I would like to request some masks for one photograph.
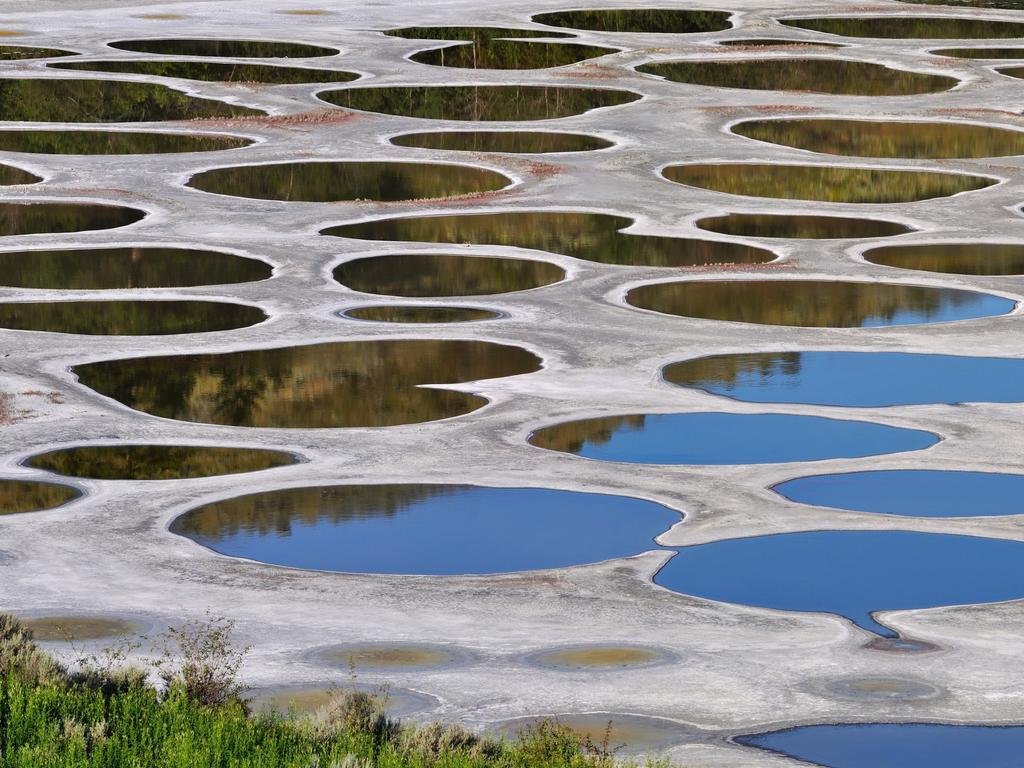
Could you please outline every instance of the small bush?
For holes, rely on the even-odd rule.
[[[0,614],[0,674],[8,674],[16,676],[27,685],[33,686],[62,681],[65,676],[65,670],[48,654],[42,651],[35,642],[31,630],[23,626],[17,618],[8,614]]]
[[[502,743],[476,734],[457,724],[435,723],[403,731],[399,741],[399,750],[408,755],[415,755],[425,760],[429,764],[444,756],[461,753],[475,759],[495,758],[502,753]]]
[[[152,663],[168,689],[180,688],[187,698],[204,706],[217,707],[229,704],[244,705],[241,696],[245,689],[239,681],[238,673],[250,648],[237,648],[232,641],[234,622],[208,614],[204,621],[191,621],[180,628],[169,628],[162,636],[161,657]]]

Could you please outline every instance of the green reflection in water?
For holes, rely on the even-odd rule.
[[[344,427],[374,427],[424,422],[471,413],[486,404],[486,399],[477,395],[418,386],[428,384],[449,384],[525,374],[540,369],[541,359],[520,347],[464,340],[403,339],[399,340],[342,342],[217,354],[167,356],[107,361],[75,367],[81,383],[134,409],[162,417],[187,421],[239,426],[299,428]]]
[[[360,292],[405,297],[444,297],[498,294],[530,289],[564,280],[565,273],[559,266],[543,261],[449,254],[397,254],[355,259],[344,263],[335,268],[333,275],[335,280],[352,289]]]
[[[9,203],[0,203],[0,236],[6,236],[45,233],[59,233],[109,229],[125,226],[143,219],[146,215],[144,211],[126,207],[97,204],[57,203]]]
[[[344,316],[358,320],[398,323],[450,323],[471,322],[498,318],[501,314],[490,310],[469,307],[445,306],[383,305],[354,308],[345,312]]]
[[[500,40],[488,40],[422,51],[410,56],[412,61],[436,66],[479,69],[535,69],[559,67],[616,52],[620,49],[571,43],[559,43],[528,41]]]
[[[625,431],[641,431],[645,425],[646,417],[641,413],[621,416],[594,418],[557,423],[534,431],[530,436],[529,441],[531,445],[551,450],[573,453],[579,453],[585,444],[596,445],[603,445],[609,442],[615,433]]]
[[[520,212],[384,219],[328,228],[322,234],[369,240],[392,240],[462,244],[466,243],[511,246],[552,252],[594,262],[632,266],[680,267],[718,263],[762,263],[774,260],[775,255],[767,250],[741,244],[664,236],[624,234],[618,231],[634,223],[632,219],[604,214],[553,212]]]
[[[383,34],[409,39],[450,40],[473,42],[481,42],[498,39],[561,38],[575,37],[569,33],[544,30],[490,27],[457,26],[439,27],[424,27],[411,27],[388,30]]]
[[[974,243],[940,243],[882,247],[871,249],[863,254],[867,261],[882,265],[914,270],[969,275],[1024,275],[1024,244]]]
[[[744,121],[731,129],[738,135],[771,143],[828,154],[867,157],[924,159],[943,158],[981,158],[1024,154],[1024,132],[980,125],[946,122],[918,122],[818,119],[811,119]]]
[[[898,236],[915,230],[902,224],[881,220],[807,215],[763,214],[734,213],[722,216],[704,218],[697,221],[695,226],[709,231],[736,236],[778,238],[829,239],[853,239]]]
[[[351,109],[421,118],[469,121],[519,121],[552,119],[582,114],[597,108],[621,105],[640,99],[641,95],[628,91],[592,88],[530,86],[523,85],[486,86],[429,86],[354,88],[318,93],[319,98],[337,106]]]
[[[664,171],[665,178],[677,183],[732,194],[759,197],[850,203],[887,203],[910,202],[950,196],[962,192],[983,189],[999,182],[994,179],[963,174],[828,166],[809,166],[774,164],[730,164],[668,166]]]
[[[45,78],[22,79],[0,78],[0,121],[89,123],[169,121],[203,118],[263,115],[263,111],[190,96],[162,85],[116,81],[77,79],[70,80]]]
[[[173,248],[117,247],[119,248],[0,252],[0,285],[21,288],[79,290],[152,288],[231,284],[267,279],[272,275],[272,267],[265,262],[221,252]]]
[[[755,47],[759,48],[768,47],[807,47],[809,46],[831,48],[837,48],[844,47],[840,44],[817,41],[813,40],[786,39],[776,38],[756,38],[754,39],[740,39],[719,41],[718,44],[723,46],[738,47]]]
[[[679,316],[714,320],[783,326],[845,328],[876,327],[962,319],[1006,313],[1013,308],[1013,302],[971,291],[896,284],[805,280],[718,280],[661,283],[642,286],[629,292],[627,302],[636,307]]]
[[[846,95],[875,96],[897,96],[939,92],[950,89],[960,81],[954,78],[898,69],[872,63],[833,59],[809,59],[775,58],[771,59],[732,61],[709,61],[705,60],[656,62],[638,66],[636,71],[661,76],[675,82],[716,87],[776,91],[790,91]]]
[[[665,381],[676,385],[704,389],[711,391],[718,389],[732,390],[739,381],[750,378],[768,380],[780,376],[798,376],[803,366],[801,352],[770,352],[766,353],[742,353],[706,356],[672,363],[662,368],[662,375]]]
[[[992,8],[1019,10],[1024,10],[1024,0],[900,0],[900,2],[915,4],[939,5],[950,6]]]
[[[1007,68],[1001,68],[997,70],[1000,74],[1019,79],[1024,79],[1024,67],[1009,67]]]
[[[391,138],[391,143],[397,146],[462,151],[528,154],[575,152],[600,150],[613,146],[613,142],[594,136],[554,132],[480,131],[448,131],[407,134]]]
[[[961,17],[920,17],[887,15],[868,17],[832,17],[782,20],[783,25],[850,37],[900,39],[999,39],[1024,37],[1024,23]]]
[[[553,26],[588,30],[639,33],[696,33],[720,31],[731,28],[730,13],[721,11],[651,8],[569,10],[533,15],[532,21]]]
[[[147,445],[116,445],[112,446],[85,446],[52,451],[32,457],[27,465],[66,476],[115,480],[160,480],[196,478],[258,471],[297,463],[293,455],[281,451],[227,447]]]
[[[979,47],[975,48],[962,48],[938,49],[930,52],[934,54],[958,58],[981,59],[1024,59],[1024,48],[1000,48],[994,47],[988,48]]]
[[[43,58],[51,58],[76,55],[73,51],[49,48],[20,46],[0,46],[0,60],[25,60]]]
[[[330,56],[340,53],[337,49],[299,43],[272,41],[210,39],[151,39],[149,40],[133,40],[108,43],[112,48],[137,52],[184,56],[204,56],[234,58],[300,58]]]
[[[161,335],[221,331],[251,326],[266,319],[262,310],[252,306],[210,301],[61,301],[63,302],[0,303],[0,328],[19,330],[90,335]]]
[[[37,511],[54,508],[80,496],[80,491],[69,486],[31,481],[0,479],[0,515]]]
[[[338,162],[309,162],[243,166],[213,169],[193,176],[187,185],[203,191],[239,197],[284,201],[329,202],[344,200],[366,200],[389,201],[441,198],[501,190],[510,185],[511,179],[495,171],[467,166],[432,163],[342,161]]]
[[[48,65],[53,68],[88,71],[139,74],[204,81],[239,83],[284,84],[346,82],[357,79],[359,75],[352,72],[255,64],[183,61],[90,61],[86,62],[60,62]]]
[[[115,131],[73,130],[2,130],[0,134],[0,150],[5,151],[42,154],[90,155],[97,154],[157,154],[225,150],[252,145],[252,140],[229,136],[188,134]]]

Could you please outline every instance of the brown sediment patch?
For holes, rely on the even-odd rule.
[[[381,669],[396,670],[412,668],[428,668],[442,666],[453,660],[453,655],[438,647],[398,644],[369,644],[362,646],[356,645],[334,649],[322,655],[327,660],[356,669]]]
[[[323,9],[295,9],[293,10],[287,10],[277,12],[285,15],[300,16],[318,16],[327,15],[331,12]]]
[[[300,127],[306,125],[340,124],[362,118],[363,114],[339,108],[337,109],[316,109],[303,112],[285,115],[272,115],[237,118],[199,118],[186,121],[175,121],[181,124],[231,128],[262,127]]]
[[[544,665],[569,668],[600,669],[609,669],[650,665],[666,658],[664,653],[656,649],[633,646],[595,645],[561,649],[537,654],[532,657],[533,661]]]
[[[323,683],[258,689],[250,692],[249,701],[254,710],[266,712],[272,711],[284,714],[293,714],[300,717],[316,713],[351,691],[362,691],[381,696],[384,711],[394,717],[403,717],[429,711],[437,706],[438,700],[429,695],[406,689],[389,688],[382,690],[371,686],[346,684],[341,686]]]
[[[889,701],[917,701],[939,698],[943,693],[942,689],[923,680],[892,676],[876,676],[866,675],[814,681],[808,686],[815,694],[855,701],[880,702]]]
[[[124,619],[85,616],[79,615],[55,615],[24,619],[21,623],[31,630],[36,640],[45,642],[76,641],[111,639],[137,634],[141,628],[137,623]]]
[[[0,29],[0,37],[8,37],[19,36],[25,33],[21,32],[23,31],[8,29]]]
[[[560,714],[544,718],[526,718],[507,722],[498,727],[499,732],[513,737],[527,731],[543,720],[552,721],[571,730],[587,743],[601,749],[629,754],[657,751],[676,744],[703,740],[700,734],[694,729],[672,721],[649,717],[614,713],[588,713],[584,714]]]
[[[171,13],[151,13],[149,14],[141,14],[136,16],[136,18],[151,20],[180,20],[188,18],[187,15]]]

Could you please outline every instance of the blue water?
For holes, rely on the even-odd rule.
[[[657,574],[655,582],[671,590],[714,600],[791,611],[829,612],[841,615],[868,630],[890,637],[895,633],[874,621],[872,611],[921,608],[1000,601],[1024,597],[1024,543],[999,539],[900,531],[826,531],[772,535],[710,543],[684,548]]]
[[[856,511],[893,515],[925,517],[974,517],[1019,514],[1024,513],[1024,475],[977,472],[926,470],[879,470],[803,477],[776,485],[774,490],[787,498],[801,503]]]
[[[801,352],[724,355],[681,362],[665,367],[665,378],[675,383],[702,388],[710,392],[749,402],[792,403],[867,407],[916,404],[978,402],[1024,402],[1024,359],[898,353],[834,352]]]
[[[991,727],[932,724],[864,724],[860,725],[826,725],[805,727],[737,739],[742,744],[773,750],[807,762],[831,768],[1020,768],[1024,763],[1024,727]]]
[[[657,548],[653,539],[681,520],[680,514],[660,504],[628,497],[554,490],[440,485],[383,485],[288,489],[217,502],[184,514],[173,523],[172,530],[224,554],[293,567],[347,572],[438,575],[494,573],[564,567],[637,554]]]
[[[866,422],[797,415],[773,414],[685,413],[594,419],[557,425],[537,431],[530,440],[537,446],[570,452],[592,459],[632,463],[725,465],[793,462],[858,457],[923,449],[936,443],[939,439],[931,433]],[[574,440],[562,439],[570,430]]]

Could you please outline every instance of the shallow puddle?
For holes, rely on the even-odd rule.
[[[116,61],[60,62],[48,66],[68,70],[138,74],[203,81],[224,82],[242,84],[287,84],[348,82],[359,78],[358,74],[346,71],[254,64],[183,61]]]
[[[671,661],[674,655],[661,649],[631,645],[582,645],[561,648],[528,654],[524,659],[529,664],[542,667],[573,671],[578,670],[607,671],[647,667]]]
[[[467,654],[457,649],[444,646],[408,643],[372,642],[370,643],[357,643],[333,646],[315,654],[316,659],[354,672],[379,671],[417,671],[452,666],[467,659]]]
[[[345,691],[359,690],[380,696],[383,700],[383,709],[389,715],[397,718],[420,714],[436,707],[438,703],[436,699],[428,695],[413,691],[389,686],[384,690],[363,684],[354,684],[347,682],[340,685],[287,686],[268,689],[250,690],[248,698],[255,710],[262,712],[273,711],[282,714],[292,713],[297,716],[308,716],[328,707],[343,696]]]
[[[558,153],[592,151],[608,148],[615,144],[603,138],[579,134],[544,132],[490,131],[448,131],[407,134],[391,138],[391,143],[397,146],[461,151],[524,154]]]
[[[65,50],[39,47],[17,46],[4,45],[0,47],[0,60],[25,60],[45,58],[52,58],[75,55],[77,52]]]
[[[115,131],[67,130],[0,130],[0,150],[4,151],[41,154],[89,155],[100,154],[161,154],[226,150],[253,145],[253,140],[223,135],[210,135]]]
[[[558,11],[534,15],[531,20],[536,23],[576,29],[613,32],[671,34],[687,34],[722,31],[731,28],[730,13],[722,11],[672,9],[659,8],[629,8],[625,9],[598,9]]]
[[[665,178],[676,183],[736,195],[843,203],[899,203],[934,199],[985,188],[998,183],[997,179],[966,174],[832,166],[720,163],[669,166],[662,171]]]
[[[835,613],[846,617],[862,628],[889,637],[895,633],[875,621],[873,612],[1004,601],[1024,597],[1024,571],[1020,567],[1024,543],[998,539],[903,531],[821,531],[749,537],[682,548],[656,576],[655,582],[674,591],[713,600],[788,611]]]
[[[1003,297],[967,290],[881,283],[822,280],[702,280],[649,284],[630,290],[625,299],[631,306],[677,316],[723,321],[798,327],[868,328],[957,321],[1005,315],[1015,308],[1017,302]]]
[[[1024,23],[985,19],[958,17],[901,16],[890,14],[870,17],[849,17],[835,16],[818,18],[782,19],[782,23],[788,26],[849,37],[899,39],[991,39],[1024,38]]]
[[[77,489],[64,485],[24,480],[0,479],[0,516],[51,509],[62,505],[82,495]]]
[[[905,768],[909,766],[927,766],[931,768],[962,768],[967,765],[982,768],[1016,768],[1020,763],[1021,746],[1024,742],[1024,726],[999,727],[903,723],[878,723],[804,726],[788,730],[737,738],[738,743],[783,754],[806,763],[831,768]],[[943,0],[943,4],[951,4],[951,0]]]
[[[121,206],[85,203],[2,202],[0,206],[0,236],[24,235],[46,233],[62,233],[110,229],[126,226],[141,220],[147,215],[144,211]]]
[[[1024,132],[981,125],[947,122],[920,122],[820,119],[747,121],[733,126],[732,131],[739,135],[766,142],[827,154],[863,157],[924,159],[998,157],[1024,154]]]
[[[839,352],[807,351],[728,354],[687,360],[666,366],[662,372],[666,381],[682,386],[691,386],[746,402],[775,403],[794,403],[856,407],[976,402],[1024,403],[1024,360],[1020,359],[883,352]]]
[[[478,121],[525,121],[553,119],[583,114],[595,109],[626,104],[640,99],[641,95],[633,92],[603,88],[585,88],[552,86],[507,85],[479,85],[475,86],[424,86],[356,88],[320,92],[317,97],[331,104],[348,109],[439,120]]]
[[[559,67],[618,52],[619,49],[573,43],[560,43],[495,39],[481,39],[475,42],[422,51],[409,56],[411,60],[423,64],[445,67],[480,69],[523,70]]]
[[[860,457],[924,449],[939,441],[932,433],[888,426],[869,422],[783,414],[677,413],[673,414],[640,414],[579,420],[558,424],[538,430],[529,437],[533,445],[546,449],[572,453],[590,459],[640,464],[679,465],[730,465],[783,463]]]
[[[354,308],[344,312],[342,316],[358,320],[393,323],[451,323],[474,322],[502,317],[501,313],[490,310],[472,307],[411,305],[376,305]]]
[[[978,47],[974,48],[960,48],[931,50],[932,54],[958,58],[995,60],[1000,59],[1024,59],[1024,48],[1017,48]],[[1020,7],[1024,9],[1024,4]]]
[[[30,79],[0,78],[0,121],[91,123],[170,121],[262,115],[263,111],[215,100],[194,97],[162,85],[108,80],[34,78]]]
[[[934,699],[942,695],[942,691],[935,686],[917,679],[900,677],[869,675],[861,676],[853,675],[824,681],[815,681],[807,687],[812,693],[834,699],[861,702],[910,702]],[[876,638],[864,647],[876,649],[884,646],[891,648],[915,643],[918,641],[907,641],[896,638]]]
[[[680,520],[680,514],[650,501],[618,496],[540,489],[410,484],[319,487],[281,490],[217,502],[190,511],[173,522],[171,530],[223,554],[292,567],[347,572],[439,575],[484,574],[565,567],[633,555],[656,548],[652,539]]]
[[[977,517],[1021,514],[1024,510],[1024,475],[963,471],[931,470],[879,470],[803,477],[776,485],[773,490],[790,500],[805,504],[878,514],[919,517]]]
[[[863,255],[866,260],[872,263],[905,269],[945,273],[975,275],[1024,275],[1024,244],[979,243],[955,243],[923,244],[900,246],[884,246],[865,251]]]
[[[558,282],[565,278],[565,272],[558,266],[545,261],[451,254],[395,254],[350,260],[336,267],[333,274],[335,280],[353,290],[367,293],[414,298],[492,295],[531,289]]]
[[[809,215],[765,214],[733,213],[725,215],[700,219],[694,223],[698,228],[718,233],[746,237],[817,239],[858,239],[896,236],[914,231],[911,227],[899,223],[882,220]]]
[[[715,61],[703,60],[654,62],[638,66],[636,71],[661,76],[671,81],[702,86],[772,91],[790,91],[857,96],[903,96],[946,91],[959,83],[956,78],[898,69],[879,64],[836,59],[778,58],[734,61]]]
[[[309,202],[331,202],[345,200],[397,201],[402,200],[435,199],[497,191],[512,185],[511,179],[495,171],[467,166],[434,163],[341,161],[337,162],[280,163],[219,168],[198,173],[189,180],[188,186],[207,192],[238,197],[271,200]]]
[[[32,631],[35,640],[43,642],[75,642],[114,639],[136,634],[141,630],[141,625],[128,620],[80,615],[66,615],[62,616],[46,616],[22,619],[22,624]]]
[[[810,40],[772,38],[757,38],[755,39],[739,39],[718,41],[718,45],[733,47],[749,47],[760,48],[775,47],[779,48],[804,47],[841,48],[841,44],[822,42]]]
[[[511,721],[501,726],[499,732],[512,738],[528,734],[532,728],[543,722],[551,722],[566,727],[594,749],[600,750],[605,749],[618,754],[629,755],[641,753],[655,753],[692,738],[693,730],[684,725],[657,718],[615,713],[587,713],[583,714],[561,714],[548,718],[525,718]]]
[[[1024,79],[1024,67],[1009,67],[1005,68],[1001,68],[997,69],[997,72],[1004,75],[1018,79]]]
[[[258,307],[215,301],[143,301],[126,300],[118,301],[0,302],[0,328],[15,330],[88,335],[161,335],[214,332],[249,327],[267,319],[267,315]]]
[[[257,471],[295,464],[297,459],[291,454],[272,450],[225,447],[166,445],[112,445],[108,446],[85,446],[56,450],[34,456],[27,461],[27,465],[65,476],[112,480],[161,480],[197,478]]]
[[[112,48],[129,51],[177,56],[241,58],[302,58],[332,56],[340,53],[338,49],[300,43],[272,41],[212,39],[146,39],[113,42],[108,44]]]
[[[268,279],[272,274],[272,266],[259,260],[222,252],[156,247],[117,247],[113,248],[0,252],[0,285],[24,288],[64,290],[135,289],[232,284]]]
[[[82,384],[138,410],[170,419],[238,426],[302,428],[374,427],[424,422],[466,414],[483,407],[488,401],[479,395],[419,386],[427,384],[449,384],[519,375],[539,370],[541,359],[522,348],[487,342],[455,340],[404,339],[400,340],[341,342],[227,353],[149,357],[106,361],[74,367]]]
[[[563,211],[536,211],[381,219],[325,229],[320,234],[370,240],[513,246],[556,253],[592,262],[632,266],[677,267],[726,263],[767,263],[777,258],[771,251],[743,244],[653,235],[625,234],[620,231],[633,224],[633,219],[614,215]]]

